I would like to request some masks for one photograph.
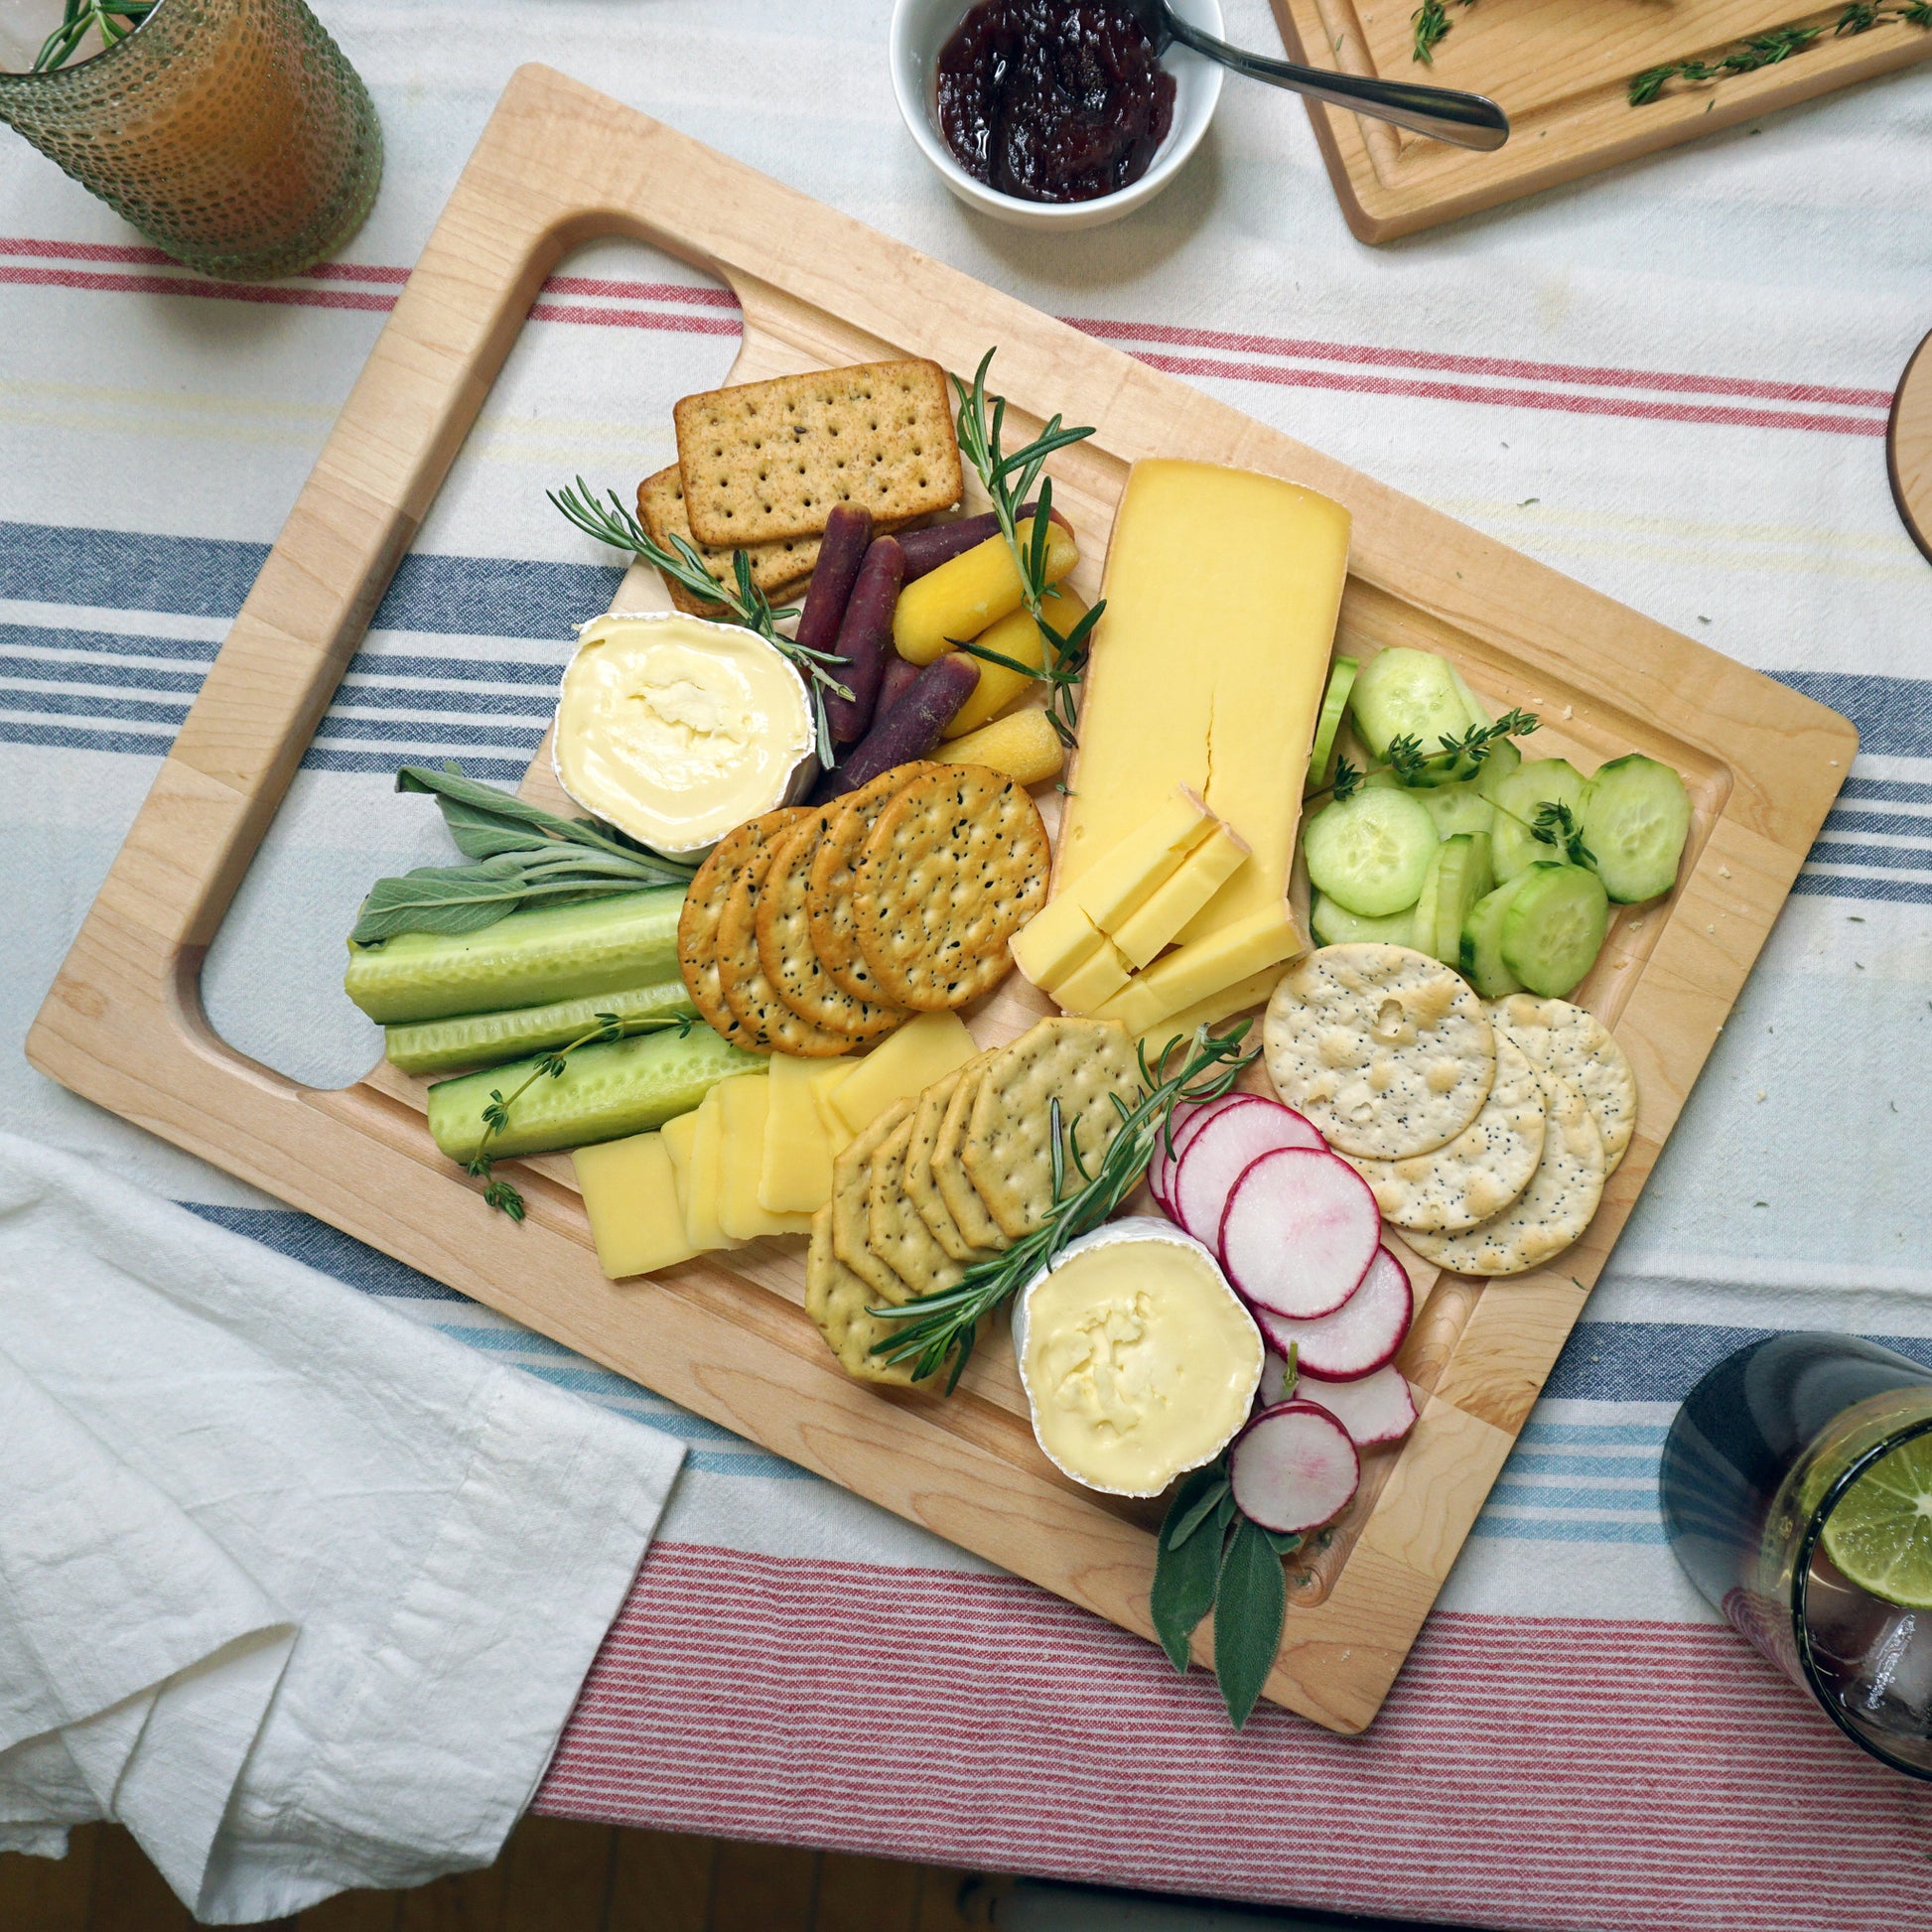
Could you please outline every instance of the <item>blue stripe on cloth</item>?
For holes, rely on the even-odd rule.
[[[409,754],[344,751],[314,744],[302,759],[302,769],[348,773],[370,773],[392,778],[400,762],[434,762],[440,755],[420,747],[413,758]],[[472,778],[514,784],[520,782],[526,774],[530,759],[508,759],[467,755],[460,759],[464,774]]]
[[[1703,1374],[1728,1354],[1773,1330],[1701,1324],[1597,1322],[1586,1321],[1575,1327],[1542,1391],[1546,1399],[1680,1403]],[[1932,1338],[1877,1335],[1868,1339],[1932,1368]]]
[[[0,718],[0,743],[122,754],[149,756],[159,759],[165,756],[173,742],[172,731],[166,736],[146,736],[130,733],[98,732],[35,724],[22,724]]]
[[[1825,832],[1889,834],[1904,837],[1932,838],[1932,816],[1905,812],[1891,813],[1834,810],[1828,816],[1824,828]]]
[[[1591,1543],[1663,1545],[1668,1541],[1661,1521],[1613,1521],[1589,1519],[1571,1520],[1517,1517],[1485,1510],[1471,1533],[1477,1537],[1567,1543]]]
[[[1819,841],[1811,850],[1807,863],[1830,864],[1848,864],[1899,870],[1932,870],[1932,849],[1892,848]]]
[[[522,726],[487,726],[465,722],[446,723],[433,719],[365,719],[340,716],[332,712],[317,726],[317,740],[360,740],[374,743],[472,745],[524,750],[526,757],[533,755],[549,722],[547,715]]]
[[[1869,879],[1826,873],[1801,873],[1790,888],[1794,895],[1830,897],[1836,898],[1879,901],[1883,902],[1932,903],[1932,881],[1887,878]]]
[[[441,689],[425,685],[379,684],[357,679],[345,681],[339,688],[334,701],[336,707],[393,710],[417,710],[434,713],[512,715],[539,719],[547,726],[555,688],[539,693],[520,690],[506,692]]]
[[[0,677],[55,683],[114,686],[198,694],[205,679],[201,671],[179,671],[79,660],[0,655]]]
[[[212,661],[219,647],[216,640],[182,638],[8,622],[0,625],[0,640],[6,647],[73,651],[91,654],[167,658],[205,663]]]
[[[16,691],[0,688],[0,709],[58,716],[73,716],[123,722],[152,722],[179,727],[186,718],[188,705],[129,699],[115,699],[78,692]]]
[[[1655,1509],[1656,1501],[1653,1461],[1653,1481],[1648,1487],[1572,1486],[1558,1489],[1511,1481],[1513,1460],[1490,1492],[1489,1504],[1500,1507],[1531,1507],[1557,1509],[1637,1512]]]
[[[1859,729],[1862,752],[1868,756],[1932,757],[1932,680],[1831,672],[1792,671],[1769,673],[1779,681],[1845,715]]]
[[[1841,800],[1865,798],[1915,804],[1932,804],[1932,784],[1888,779],[1871,778],[1856,775],[1846,781],[1840,792]]]

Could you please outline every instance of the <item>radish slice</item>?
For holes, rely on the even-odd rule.
[[[1382,1221],[1372,1192],[1352,1167],[1330,1153],[1293,1146],[1262,1153],[1241,1171],[1228,1197],[1218,1233],[1222,1265],[1243,1300],[1275,1314],[1303,1318],[1325,1315],[1342,1307],[1361,1285],[1378,1251]],[[1206,1145],[1205,1129],[1176,1174],[1175,1197],[1184,1217],[1196,1198],[1189,1184],[1193,1162]]]
[[[1203,1102],[1180,1102],[1173,1110],[1173,1150],[1171,1157],[1166,1149],[1166,1136],[1159,1137],[1148,1173],[1148,1184],[1157,1201],[1176,1220],[1171,1197],[1171,1183],[1173,1173],[1193,1134],[1216,1114],[1232,1106],[1260,1100],[1263,1096],[1234,1092]]]
[[[1345,1429],[1334,1417],[1312,1402],[1293,1400],[1268,1408],[1247,1425],[1230,1451],[1229,1476],[1234,1500],[1241,1512],[1263,1528],[1284,1533],[1310,1531],[1332,1520],[1350,1502],[1359,1484],[1360,1458]]]
[[[1418,1413],[1407,1381],[1394,1366],[1385,1366],[1364,1377],[1343,1381],[1327,1381],[1306,1374],[1298,1379],[1296,1398],[1313,1402],[1339,1421],[1358,1448],[1401,1440],[1415,1423]],[[1264,1365],[1264,1388],[1268,1371]]]
[[[1288,1318],[1250,1303],[1250,1308],[1271,1348],[1285,1357],[1291,1345],[1297,1346],[1300,1368],[1311,1376],[1333,1382],[1347,1382],[1372,1374],[1392,1360],[1406,1336],[1413,1316],[1413,1297],[1405,1271],[1388,1249],[1379,1247],[1359,1287],[1339,1310],[1311,1320]]]
[[[1176,1162],[1169,1188],[1171,1210],[1188,1232],[1211,1248],[1215,1246],[1222,1217],[1236,1180],[1259,1156],[1280,1149],[1326,1151],[1318,1131],[1300,1114],[1279,1103],[1250,1096],[1251,1104],[1226,1109],[1194,1131]]]

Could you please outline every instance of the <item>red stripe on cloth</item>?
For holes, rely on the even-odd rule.
[[[743,328],[736,318],[685,315],[633,309],[600,309],[580,308],[537,300],[528,313],[532,320],[574,324],[584,326],[632,328],[664,332],[738,337]]]
[[[212,282],[183,277],[118,274],[72,269],[48,269],[0,265],[0,283],[180,296],[285,306],[306,306],[386,313],[395,307],[396,296],[295,287]]]
[[[1725,1628],[1442,1614],[1433,1618],[1369,1735],[1341,1739],[1270,1707],[1233,1734],[1206,1674],[1175,1675],[1153,1647],[1026,1584],[1006,1578],[780,1559],[658,1543],[591,1671],[537,1801],[543,1812],[1159,1889],[1553,1932],[1932,1932],[1925,1791],[1866,1759]]]

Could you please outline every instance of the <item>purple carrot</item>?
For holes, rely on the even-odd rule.
[[[905,581],[912,581],[998,533],[999,523],[991,511],[976,516],[902,532],[898,539],[905,555]],[[1023,521],[1036,512],[1036,502],[1023,505],[1015,522]],[[1049,511],[1050,518],[1071,532],[1072,526],[1056,508]]]
[[[814,650],[831,650],[871,539],[871,513],[863,507],[840,503],[831,509],[795,634],[797,643]]]
[[[876,699],[875,716],[884,717],[896,704],[917,677],[921,667],[901,657],[895,651],[890,653],[882,675]]]
[[[896,537],[884,536],[872,541],[856,576],[832,649],[843,662],[826,668],[852,691],[851,699],[827,696],[826,713],[833,742],[843,744],[863,739],[873,718],[881,675],[893,646],[893,618],[903,576],[903,554]]]
[[[841,766],[837,778],[842,790],[859,787],[893,766],[927,757],[939,745],[944,729],[970,697],[979,680],[980,666],[962,652],[948,652],[919,669],[909,687],[888,713],[883,714]]]

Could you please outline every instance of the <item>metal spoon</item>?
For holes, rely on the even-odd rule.
[[[1509,138],[1509,119],[1493,101],[1477,94],[1403,81],[1313,69],[1238,49],[1189,25],[1164,0],[1123,0],[1149,36],[1157,56],[1175,41],[1243,75],[1389,122],[1443,142],[1486,152],[1500,148]]]

